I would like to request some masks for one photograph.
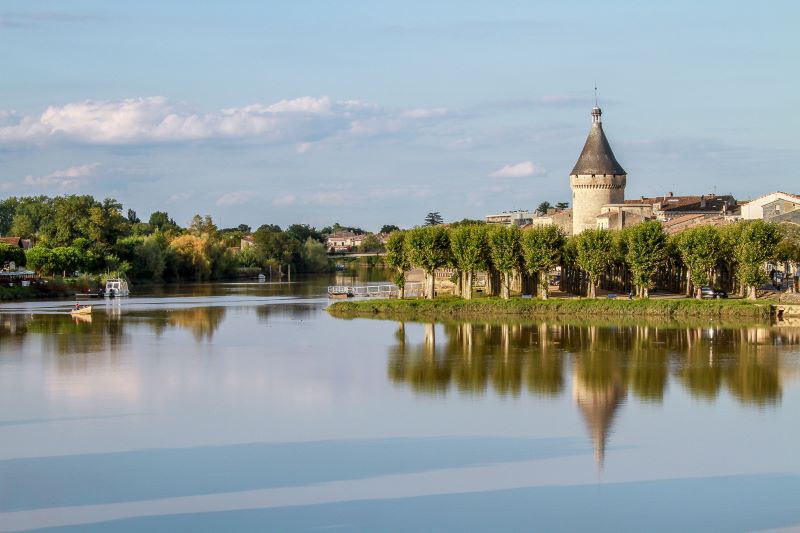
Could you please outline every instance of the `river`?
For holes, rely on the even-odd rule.
[[[290,284],[230,283],[138,291],[130,298],[96,303],[91,319],[68,316],[69,301],[0,304],[0,531],[37,530],[94,532],[171,531],[497,531],[501,530],[640,531],[745,531],[800,527],[800,328],[703,323],[616,321],[578,317],[553,320],[424,323],[332,318],[324,310],[329,277],[312,277]]]

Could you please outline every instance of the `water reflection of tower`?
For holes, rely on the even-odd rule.
[[[573,396],[588,428],[593,444],[595,459],[599,469],[603,468],[606,444],[618,409],[625,402],[626,392],[622,377],[613,355],[595,354],[587,357],[591,360],[598,356],[602,361],[592,361],[588,364],[580,358],[577,359],[573,368]],[[605,368],[596,368],[600,366]]]

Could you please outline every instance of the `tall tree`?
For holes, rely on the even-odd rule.
[[[433,298],[435,294],[435,270],[450,265],[451,257],[449,235],[446,229],[441,226],[416,227],[407,233],[407,243],[410,261],[424,270],[426,277],[426,298]]]
[[[424,223],[425,226],[430,226],[439,225],[443,224],[443,219],[439,212],[431,212],[426,215]]]
[[[395,231],[388,238],[386,244],[386,261],[389,267],[395,271],[395,282],[399,289],[399,298],[403,299],[405,295],[405,272],[411,268],[411,264],[406,243],[407,232],[399,231]]]
[[[472,292],[474,273],[487,268],[487,261],[490,254],[487,235],[487,229],[486,225],[467,224],[456,227],[450,230],[451,249],[454,263],[459,270],[461,274],[465,276],[465,285],[461,295],[466,299],[472,299]]]
[[[401,230],[398,226],[390,224],[386,224],[381,227],[380,232],[381,233],[387,234]]]
[[[725,257],[726,245],[720,231],[715,226],[701,226],[685,230],[677,236],[677,246],[681,259],[688,269],[689,277],[689,284],[693,286],[696,299],[701,297],[701,288],[711,282],[714,269],[721,260]]]
[[[569,203],[567,202],[558,202],[555,207],[559,210],[567,209],[569,207]]]
[[[536,212],[542,215],[546,215],[548,211],[548,210],[552,208],[552,206],[549,201],[544,201],[539,204],[539,205],[536,210]]]
[[[514,225],[510,226],[499,226],[492,229],[489,233],[489,238],[488,238],[492,262],[503,278],[501,282],[501,298],[506,299],[510,298],[510,288],[514,272],[519,271],[522,263],[521,234],[519,227]]]
[[[737,275],[742,285],[746,287],[748,298],[753,299],[757,297],[756,291],[759,286],[767,281],[768,277],[764,267],[766,262],[775,259],[778,246],[781,240],[781,232],[777,225],[759,220],[740,222],[743,226],[741,237],[734,250],[734,254],[738,264]]]
[[[576,259],[578,266],[586,272],[589,277],[588,297],[596,298],[596,289],[600,276],[606,272],[616,256],[613,237],[610,231],[602,229],[587,229],[575,237]]]
[[[625,230],[625,236],[626,251],[625,260],[631,270],[634,285],[637,289],[637,295],[649,298],[649,291],[653,286],[656,273],[667,261],[667,236],[658,221],[650,220],[639,223]]]
[[[549,287],[548,274],[560,261],[565,239],[563,234],[558,226],[550,224],[551,225],[539,226],[522,232],[522,247],[525,263],[529,271],[538,276],[538,296],[543,299],[547,299]]]
[[[0,201],[0,236],[7,236],[9,233],[19,200],[15,197],[11,197]]]

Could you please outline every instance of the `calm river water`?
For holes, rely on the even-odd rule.
[[[334,319],[324,312],[326,277],[290,284],[229,284],[169,288],[169,292],[98,303],[90,320],[69,317],[67,301],[0,305],[0,531],[39,530],[95,532],[360,530],[364,531],[589,531],[746,531],[800,527],[800,328],[596,320],[586,317],[559,320],[425,323]]]

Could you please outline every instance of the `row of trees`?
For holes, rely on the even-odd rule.
[[[674,236],[668,236],[658,221],[646,221],[620,231],[593,229],[567,239],[556,225],[536,227],[522,231],[517,226],[489,226],[481,224],[462,224],[452,228],[441,226],[425,226],[391,234],[387,244],[387,264],[397,272],[396,281],[402,289],[405,281],[405,272],[415,266],[425,271],[425,296],[431,299],[435,293],[435,270],[443,268],[456,268],[457,285],[463,297],[470,299],[475,272],[487,272],[490,278],[496,273],[500,277],[499,292],[501,297],[509,298],[513,279],[522,272],[537,278],[538,297],[548,297],[548,275],[559,263],[580,269],[588,279],[588,297],[595,297],[600,278],[616,265],[624,265],[637,296],[647,298],[656,281],[658,273],[669,266],[684,266],[688,273],[690,285],[695,288],[695,296],[700,298],[700,287],[711,283],[716,270],[723,266],[735,275],[749,297],[754,298],[756,288],[767,281],[766,262],[776,260],[800,261],[800,234],[790,226],[784,228],[758,220],[740,222],[724,227],[704,226],[688,229]]]
[[[36,245],[25,254],[11,246],[0,246],[0,266],[11,260],[46,275],[71,273],[77,271],[86,273],[115,272],[141,281],[206,280],[234,277],[241,268],[284,270],[289,267],[296,271],[311,272],[326,271],[332,268],[325,249],[326,233],[345,228],[337,224],[319,231],[309,225],[295,224],[284,230],[275,225],[264,224],[253,233],[248,225],[219,229],[209,216],[196,215],[187,227],[181,227],[165,212],[155,212],[145,222],[132,210],[123,211],[122,205],[114,199],[99,201],[88,195],[13,197],[0,201],[0,235],[10,234],[33,240]],[[242,237],[253,235],[253,245],[237,253]]]

